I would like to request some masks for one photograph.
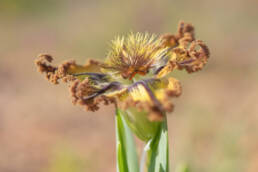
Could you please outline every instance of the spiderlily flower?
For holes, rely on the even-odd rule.
[[[83,105],[87,110],[94,111],[99,110],[99,105],[102,101],[105,104],[113,103],[118,107],[124,109],[136,108],[137,110],[147,112],[149,121],[159,121],[163,119],[165,112],[171,112],[173,109],[173,105],[169,98],[178,97],[181,93],[181,86],[179,81],[168,74],[175,70],[185,70],[190,73],[201,70],[206,63],[209,56],[209,51],[206,45],[202,41],[194,39],[194,29],[192,25],[181,22],[179,25],[178,33],[174,35],[168,34],[159,36],[146,33],[131,33],[125,37],[118,37],[112,41],[110,50],[104,62],[94,60],[90,60],[84,65],[79,65],[72,61],[68,61],[58,66],[53,66],[49,63],[54,59],[49,55],[42,53],[36,61],[39,71],[45,73],[48,80],[56,84],[61,80],[70,83],[70,88],[72,95],[73,103]]]

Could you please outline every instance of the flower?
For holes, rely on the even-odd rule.
[[[194,39],[194,29],[192,25],[181,22],[177,34],[168,34],[159,36],[147,33],[131,33],[125,37],[118,37],[112,41],[110,50],[104,62],[94,60],[90,60],[84,65],[79,65],[72,61],[68,61],[58,66],[53,66],[50,64],[53,59],[51,55],[45,54],[41,54],[36,60],[36,64],[40,72],[45,73],[47,79],[56,85],[61,80],[70,83],[70,89],[74,104],[79,104],[84,106],[87,110],[94,111],[98,110],[101,102],[108,104],[112,103],[123,109],[135,108],[139,111],[143,111],[148,114],[148,118],[152,121],[159,121],[163,119],[165,112],[171,112],[173,109],[173,104],[169,99],[180,96],[181,92],[181,87],[180,82],[176,79],[167,75],[175,70],[185,70],[190,73],[201,70],[206,63],[209,57],[209,51],[207,46],[202,41]]]

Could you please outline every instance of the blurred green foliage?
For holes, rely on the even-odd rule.
[[[48,13],[52,11],[50,10],[57,10],[58,4],[60,5],[59,0],[1,0],[0,3],[0,14],[5,15],[15,16],[19,15],[22,16],[27,15],[25,16],[31,15]]]
[[[186,164],[182,164],[184,163],[177,165],[176,170],[175,172],[191,172],[189,166]]]
[[[49,167],[46,171],[47,172],[82,172],[86,170],[84,169],[87,169],[85,165],[85,160],[77,153],[71,148],[67,146],[61,145],[59,145],[58,148],[55,149],[53,154],[50,159],[51,159]]]

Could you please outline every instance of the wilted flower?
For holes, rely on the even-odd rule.
[[[185,69],[189,73],[201,70],[206,63],[209,56],[209,51],[207,46],[202,41],[194,39],[194,29],[192,25],[181,22],[179,25],[178,33],[174,35],[170,34],[159,36],[146,33],[132,33],[125,37],[118,37],[112,41],[112,46],[105,61],[101,62],[94,60],[90,60],[84,65],[79,65],[72,61],[66,62],[57,67],[47,64],[53,61],[52,56],[45,54],[40,54],[36,62],[40,72],[44,72],[48,80],[56,84],[61,80],[70,83],[70,88],[73,99],[73,103],[82,105],[88,110],[94,111],[98,110],[100,101],[106,104],[113,103],[122,109],[127,109],[133,107],[148,114],[149,120],[162,120],[165,112],[171,112],[173,109],[173,105],[169,98],[179,96],[181,92],[180,82],[174,78],[167,75],[175,69],[181,70]]]

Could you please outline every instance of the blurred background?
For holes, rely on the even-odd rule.
[[[147,31],[159,34],[170,32],[175,33],[179,20],[190,22],[195,26],[197,38],[204,40],[210,47],[211,57],[205,69],[200,72],[189,75],[185,72],[175,72],[174,76],[180,80],[183,86],[183,95],[174,101],[176,105],[175,111],[168,115],[170,140],[171,171],[175,171],[176,167],[181,164],[187,164],[192,172],[258,172],[258,61],[258,2],[254,0],[197,0],[193,1],[179,0],[132,0],[128,1],[120,0],[13,0],[0,0],[0,172],[7,172],[115,172],[115,141],[114,108],[110,106],[101,108],[97,113],[85,112],[79,107],[73,106],[66,86],[62,84],[57,86],[51,85],[35,70],[34,59],[40,53],[48,53],[53,55],[56,63],[70,58],[82,63],[88,58],[104,59],[110,42],[117,35],[127,33],[131,31]]]

